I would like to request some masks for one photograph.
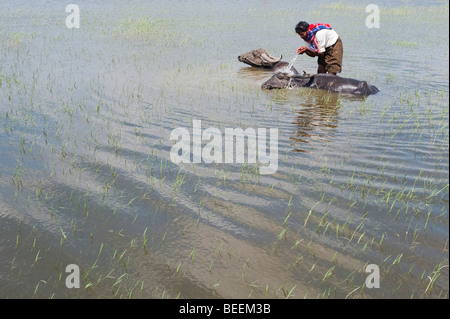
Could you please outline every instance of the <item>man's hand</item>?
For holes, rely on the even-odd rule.
[[[304,46],[297,49],[297,54],[300,54],[298,55],[305,53],[308,49],[308,48]]]
[[[309,56],[312,57],[319,57],[323,56],[324,53],[323,53],[319,51],[309,49],[311,48],[305,47],[301,47],[297,49],[297,54],[301,54],[305,53]]]

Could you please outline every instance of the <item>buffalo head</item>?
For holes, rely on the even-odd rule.
[[[282,57],[276,58],[268,54],[266,50],[265,50],[261,48],[260,49],[251,51],[243,54],[238,57],[238,60],[251,66],[258,67],[263,67],[272,68],[273,66],[281,61]]]
[[[302,87],[307,85],[314,78],[310,75],[306,74],[300,75],[294,72],[278,72],[273,75],[269,80],[262,84],[262,89],[278,89],[298,87]]]

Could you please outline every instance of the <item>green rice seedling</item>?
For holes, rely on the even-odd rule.
[[[191,252],[190,254],[191,262],[194,262],[195,253],[196,247],[194,247]]]
[[[208,271],[211,273],[212,273],[212,271],[213,259],[210,263]]]
[[[431,292],[434,286],[436,280],[441,274],[442,269],[447,268],[448,268],[448,265],[446,265],[442,262],[436,266],[435,269],[432,274],[433,274],[432,277],[428,276],[429,282],[423,294],[424,295],[425,295],[429,292]]]

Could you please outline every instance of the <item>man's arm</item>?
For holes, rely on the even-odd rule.
[[[307,47],[301,47],[297,50],[297,54],[302,54],[306,53],[308,56],[313,57],[321,57],[325,54],[324,53],[319,51],[313,50]]]

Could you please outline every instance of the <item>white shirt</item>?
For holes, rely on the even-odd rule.
[[[315,35],[318,46],[319,52],[325,52],[326,48],[330,47],[336,43],[339,37],[335,30],[324,29],[319,31],[315,33]]]

